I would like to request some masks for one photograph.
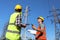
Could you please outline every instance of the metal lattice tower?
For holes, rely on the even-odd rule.
[[[28,11],[29,7],[27,5],[26,7],[24,16],[25,24],[28,24]],[[25,31],[24,34],[25,32],[24,36],[24,40],[26,40],[26,28],[24,28]]]
[[[59,20],[60,16],[59,18],[60,12],[58,15],[58,11],[60,11],[60,9],[55,9],[53,6],[52,11],[49,11],[51,13],[52,12],[52,15],[48,16],[47,15],[47,19],[49,17],[54,17],[53,22],[54,22],[55,34],[55,40],[60,40],[60,18]]]
[[[4,26],[2,35],[0,39],[3,40],[5,40],[5,35],[7,30],[8,24],[8,22],[6,22],[6,24]]]

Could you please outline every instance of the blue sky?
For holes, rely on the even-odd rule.
[[[14,8],[16,4],[21,4],[23,8],[22,12],[24,12],[24,8],[25,9],[27,5],[31,8],[28,8],[32,11],[29,11],[29,19],[28,17],[29,21],[27,21],[31,24],[32,23],[33,25],[34,23],[37,28],[38,26],[37,19],[35,19],[39,16],[43,16],[45,19],[44,24],[45,22],[46,27],[47,39],[48,40],[54,40],[55,36],[54,35],[54,24],[51,24],[49,17],[48,19],[46,18],[49,14],[50,16],[49,11],[52,10],[52,6],[55,6],[55,8],[60,8],[60,4],[59,6],[60,2],[60,0],[0,0],[0,37],[2,35],[3,29],[4,28],[4,24],[6,24],[6,23],[9,19],[10,15],[14,12]],[[26,31],[27,35],[28,37],[28,35],[33,38],[34,38],[34,35],[31,34]],[[32,29],[31,25],[26,28],[28,31],[28,29]],[[22,33],[20,34],[23,34],[23,30],[22,28]]]

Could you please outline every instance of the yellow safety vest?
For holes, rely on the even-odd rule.
[[[20,12],[16,12],[11,15],[8,27],[7,31],[8,30],[10,30],[6,32],[6,38],[13,40],[15,40],[19,39],[19,38],[21,35],[17,33],[21,32],[21,27],[19,27],[15,25],[14,26],[16,19],[16,17],[21,14],[22,14],[22,12],[18,13]],[[13,23],[11,26],[10,23]]]

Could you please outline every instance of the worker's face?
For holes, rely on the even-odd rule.
[[[40,19],[38,19],[38,23],[42,22],[42,20]]]
[[[21,9],[15,9],[15,11],[20,12],[23,10]]]

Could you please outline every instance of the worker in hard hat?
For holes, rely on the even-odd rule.
[[[39,25],[38,28],[34,27],[36,26],[32,24],[32,28],[37,31],[36,34],[36,38],[35,36],[36,40],[46,40],[46,29],[44,23],[43,25],[44,19],[42,16],[39,16],[37,19]]]
[[[21,31],[22,26],[24,29],[26,26],[26,24],[22,24],[22,6],[18,4],[17,6],[16,4],[15,11],[10,17],[10,18],[7,30],[6,34],[5,38],[6,36],[6,40],[21,40],[21,33],[20,35]]]

